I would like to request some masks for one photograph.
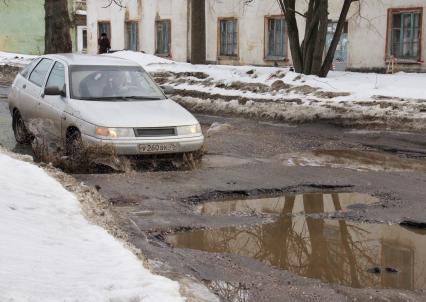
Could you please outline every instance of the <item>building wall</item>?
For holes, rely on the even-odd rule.
[[[38,55],[44,53],[44,47],[45,21],[44,0],[21,0],[19,1],[7,1],[7,5],[0,0],[0,51],[17,53]],[[71,28],[70,33],[73,47],[73,51],[76,51],[76,33],[75,28]],[[73,13],[73,1],[69,0],[69,10],[71,16]]]
[[[228,0],[224,1],[206,0],[206,61],[213,63],[242,65],[246,64],[261,65],[286,64],[291,65],[291,55],[287,40],[287,61],[265,61],[265,18],[282,14],[275,0],[256,0],[245,6],[241,0]],[[172,28],[171,39],[171,58],[178,61],[186,61],[190,56],[189,9],[187,0],[127,0],[125,9],[116,7],[102,8],[103,2],[95,0],[88,0],[89,52],[95,53],[97,49],[97,22],[110,20],[112,28],[112,49],[121,49],[125,48],[124,27],[125,20],[139,20],[139,38],[140,50],[150,53],[155,53],[155,19],[170,19]],[[385,70],[387,65],[386,56],[386,45],[388,26],[388,8],[398,8],[422,7],[424,11],[422,21],[422,52],[421,61],[416,64],[398,64],[399,69],[409,71],[426,71],[424,60],[426,56],[426,0],[387,0],[385,1],[362,1],[353,3],[347,18],[348,24],[348,37],[346,67],[353,70]],[[238,57],[231,60],[218,57],[218,18],[230,18],[238,18]],[[338,21],[343,0],[330,2],[329,13],[329,20]],[[305,27],[303,17],[297,16],[301,40]],[[299,0],[297,10],[302,13],[306,11],[306,2]]]
[[[426,1],[422,0],[388,0],[386,1],[367,1],[361,2],[360,12],[362,17],[357,14],[349,20],[349,43],[350,47],[348,68],[358,70],[364,70],[385,69],[387,65],[385,61],[386,53],[386,44],[388,24],[388,9],[393,8],[406,8],[423,7],[422,30],[422,51],[421,58],[423,62],[416,64],[402,64],[398,67],[403,70],[414,71],[426,71],[426,66],[424,62],[426,55]]]
[[[44,0],[25,0],[21,1],[8,1],[7,4],[0,0],[0,51],[19,53],[32,54],[42,54],[44,51],[44,4]]]
[[[281,10],[276,0],[256,0],[245,6],[242,0],[229,0],[225,1],[207,0],[206,13],[207,49],[207,61],[212,62],[236,64],[273,65],[274,61],[265,60],[265,18],[269,16],[274,16],[281,15]],[[231,17],[238,18],[239,40],[239,52],[238,59],[230,61],[218,58],[218,19]],[[333,2],[329,9],[330,15],[330,19],[337,19],[340,13],[339,9],[344,1],[340,0]],[[303,38],[304,28],[305,30],[304,18],[297,16],[300,37]],[[297,1],[297,10],[302,13],[306,11],[306,2]],[[291,55],[287,39],[287,53],[288,61],[282,62],[275,62],[281,64],[291,64]]]
[[[130,20],[139,22],[139,50],[149,53],[155,53],[155,21],[161,19],[171,19],[171,58],[178,61],[186,61],[188,56],[188,28],[187,24],[188,16],[188,11],[187,0],[132,0],[124,1],[125,8],[121,8],[113,5],[107,8],[103,8],[104,2],[95,0],[88,0],[87,5],[88,43],[88,52],[93,54],[97,52],[98,27],[97,25],[99,21],[111,21],[111,46],[113,50],[120,50],[125,49],[125,22]]]

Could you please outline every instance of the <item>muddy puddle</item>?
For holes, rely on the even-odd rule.
[[[252,258],[279,269],[284,269],[302,276],[356,288],[370,287],[375,288],[426,289],[426,231],[412,231],[397,225],[363,224],[352,223],[342,220],[324,220],[301,216],[281,216],[273,223],[244,227],[228,227],[210,230],[197,230],[184,233],[178,233],[168,236],[167,241],[175,247],[192,249],[215,253],[229,253]]]
[[[312,214],[323,213],[331,213],[339,211],[345,211],[358,208],[367,208],[368,205],[379,202],[379,199],[367,194],[355,193],[334,193],[330,194],[318,193],[308,193],[296,195],[283,195],[275,197],[262,198],[258,199],[244,199],[220,201],[213,201],[198,205],[195,209],[197,213],[208,215],[241,215],[264,214],[295,215],[293,214],[308,213]]]
[[[345,168],[363,171],[392,171],[396,172],[413,171],[417,171],[426,172],[426,160],[403,158],[393,155],[370,151],[346,150],[316,150],[311,152],[282,154],[276,156],[272,159],[278,160],[283,164],[287,166],[315,166],[335,168]]]
[[[334,283],[357,288],[371,287],[375,288],[426,289],[426,230],[404,228],[398,225],[376,224],[359,224],[342,220],[318,219],[308,215],[350,210],[363,208],[367,209],[369,205],[379,202],[377,198],[366,194],[356,193],[307,193],[264,198],[215,201],[197,205],[195,209],[201,215],[235,215],[270,214],[276,218],[273,223],[240,227],[226,227],[217,229],[197,230],[172,234],[167,237],[167,241],[174,247],[192,249],[215,253],[229,253],[252,258],[279,269],[287,270],[302,276],[321,280],[325,282]],[[238,296],[239,291],[233,287],[224,287],[230,294]],[[217,292],[225,289],[215,284]]]

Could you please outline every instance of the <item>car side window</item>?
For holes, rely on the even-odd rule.
[[[51,71],[48,80],[46,84],[46,87],[57,87],[61,90],[64,89],[65,85],[65,68],[63,64],[58,62],[56,62]]]
[[[52,60],[48,59],[42,59],[30,74],[29,80],[35,84],[41,87],[43,83],[47,73],[52,63]]]
[[[28,75],[33,69],[37,64],[40,61],[37,59],[35,59],[23,69],[20,72],[21,75],[25,78],[27,78]]]

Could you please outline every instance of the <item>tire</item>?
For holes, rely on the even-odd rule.
[[[77,157],[82,153],[83,149],[83,144],[81,136],[81,134],[78,130],[74,130],[69,134],[67,136],[65,149],[66,147],[66,153],[68,156]]]
[[[27,129],[21,115],[19,111],[15,111],[12,118],[12,126],[16,142],[20,144],[28,145],[32,142],[34,138],[33,136]]]

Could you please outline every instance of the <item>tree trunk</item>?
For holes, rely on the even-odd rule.
[[[329,0],[309,0],[307,13],[297,12],[295,6],[296,0],[276,0],[278,3],[285,17],[288,29],[288,35],[293,64],[296,72],[300,73],[317,75],[325,78],[332,66],[334,57],[346,20],[351,5],[355,0],[345,0],[341,12],[336,31],[334,34],[333,39],[325,57],[323,61],[323,56],[325,51],[328,22],[328,6]],[[305,30],[303,42],[300,45],[298,26],[296,20],[296,15],[301,15],[305,20]]]
[[[322,67],[319,76],[324,77],[326,77],[332,66],[333,61],[335,53],[336,50],[343,30],[350,7],[353,1],[354,0],[345,0],[341,12],[335,32],[333,38],[326,56]]]
[[[190,0],[191,2],[191,57],[191,63],[196,64],[206,64],[206,31],[205,26],[206,22],[205,13],[205,0]]]
[[[72,46],[70,30],[71,28],[71,23],[69,14],[68,9],[68,0],[46,0],[44,5],[45,9],[45,54],[56,53],[67,53],[72,52]]]
[[[303,73],[303,64],[302,51],[300,45],[299,32],[297,24],[296,17],[294,12],[295,8],[295,0],[281,0],[280,6],[285,16],[286,22],[288,27],[288,31],[290,48],[291,53],[294,67],[296,72]]]

